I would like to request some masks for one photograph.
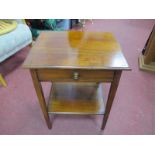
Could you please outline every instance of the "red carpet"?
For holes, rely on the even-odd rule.
[[[29,71],[22,68],[21,64],[22,64],[30,48],[28,47],[22,50],[12,57],[10,58],[0,65],[0,72],[3,73],[8,84],[7,88],[0,87],[0,134],[154,134],[155,132],[155,92],[155,74],[146,72],[140,71],[138,65],[138,57],[142,50],[155,22],[155,20],[93,20],[93,24],[87,22],[85,29],[87,31],[108,31],[113,32],[121,44],[123,52],[127,59],[132,70],[133,71],[123,72],[120,83],[113,105],[107,125],[104,131],[100,131],[102,116],[70,116],[58,115],[54,116],[53,126],[52,130],[49,130],[46,125],[41,111],[38,102]],[[44,83],[43,86],[46,98],[48,98],[48,94],[50,86],[50,83]]]

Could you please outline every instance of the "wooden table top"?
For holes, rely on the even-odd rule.
[[[51,31],[43,31],[40,35],[32,48],[25,61],[23,67],[26,68],[31,68],[35,69],[42,68],[60,68],[69,69],[73,68],[82,69],[95,69],[122,70],[126,70],[130,69],[126,60],[122,52],[119,44],[115,38],[112,33],[106,32],[97,32],[75,31],[63,31],[59,32]]]

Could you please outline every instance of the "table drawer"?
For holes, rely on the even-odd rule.
[[[61,81],[66,82],[64,81],[79,82],[96,82],[107,81],[111,82],[113,78],[114,72],[115,71],[95,70],[90,70],[70,69],[38,69],[37,72],[39,80],[44,81],[56,81],[60,82]]]

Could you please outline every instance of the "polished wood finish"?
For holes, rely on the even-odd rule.
[[[112,70],[126,70],[130,69],[125,58],[124,57],[119,44],[116,40],[112,33],[106,32],[93,32],[75,31],[57,32],[52,31],[48,32],[42,32],[34,45],[31,50],[24,64],[24,68],[53,68],[64,68],[71,69],[75,68],[95,70],[99,69]]]
[[[118,85],[122,70],[130,70],[126,60],[122,52],[119,44],[111,33],[107,32],[85,32],[79,31],[59,32],[50,32],[42,32],[36,42],[33,46],[27,58],[24,63],[24,68],[30,68],[33,80],[34,86],[36,90],[40,104],[42,110],[47,124],[50,129],[51,125],[49,118],[49,113],[62,114],[105,114],[102,124],[102,130],[105,127],[110,111],[114,98]],[[48,107],[46,105],[41,85],[41,81],[52,81],[52,87]],[[101,82],[110,82],[111,86],[107,103],[105,109],[104,106],[101,90]]]
[[[99,86],[98,84],[94,83],[55,83],[52,85],[52,89],[50,95],[48,110],[49,113],[60,114],[60,113],[67,114],[104,114],[104,109],[105,111],[103,99],[103,94],[102,90],[101,85]]]
[[[33,81],[34,86],[36,91],[36,93],[38,97],[40,105],[42,111],[48,127],[50,130],[52,126],[50,122],[49,116],[47,110],[46,104],[43,92],[42,87],[39,81],[36,70],[32,69],[34,70],[30,70]]]
[[[152,32],[152,33],[148,42],[148,44],[145,51],[144,55],[145,57],[144,58],[144,62],[145,64],[149,64],[150,62],[155,61],[155,25]]]
[[[113,79],[113,83],[112,81],[109,93],[107,102],[106,107],[106,108],[103,120],[101,129],[104,129],[109,115],[112,105],[114,99],[117,89],[121,75],[122,71],[115,71]]]
[[[0,75],[0,84],[2,84],[2,86],[6,87],[7,85],[6,81],[5,80],[1,74]]]
[[[148,41],[148,43],[146,47],[144,55],[140,55],[139,60],[139,66],[141,70],[149,71],[151,72],[155,72],[155,25],[152,32],[152,33]]]
[[[114,72],[112,71],[104,70],[106,71],[100,70],[88,70],[70,69],[38,69],[37,71],[39,80],[44,81],[51,80],[49,81],[58,82],[66,82],[64,81],[71,82],[101,82],[103,81],[110,82],[112,81]],[[75,74],[79,74],[78,75],[77,79],[74,78]]]

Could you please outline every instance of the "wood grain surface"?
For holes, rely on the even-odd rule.
[[[104,108],[103,95],[101,86],[98,85],[94,83],[70,83],[54,83],[52,86],[50,99],[49,102],[48,111],[49,113],[64,114],[104,114]]]
[[[56,32],[52,31],[48,32],[44,31],[46,32],[42,32],[34,45],[31,50],[23,66],[26,68],[65,68],[98,69],[115,69],[126,70],[130,69],[124,56],[122,52],[121,53],[121,48],[119,44],[116,40],[112,33],[108,32],[95,32],[73,31],[66,31]]]

